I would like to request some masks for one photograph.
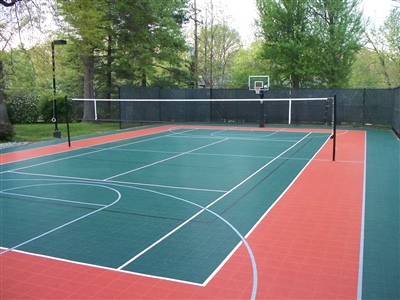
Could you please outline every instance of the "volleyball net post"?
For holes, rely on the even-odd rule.
[[[332,129],[332,134],[331,138],[333,139],[332,161],[335,161],[336,159],[336,136],[337,118],[337,97],[335,94],[334,97],[332,99],[332,124],[333,122]]]

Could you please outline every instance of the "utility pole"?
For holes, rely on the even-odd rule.
[[[56,97],[56,85],[55,64],[55,45],[63,45],[67,44],[67,41],[63,40],[53,40],[51,44],[52,58],[53,88],[53,116],[52,121],[55,125],[55,129],[53,133],[53,137],[57,138],[61,138],[61,133],[58,128],[57,116]]]

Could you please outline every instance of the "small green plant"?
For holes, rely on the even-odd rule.
[[[0,140],[3,141],[11,140],[11,139],[15,134],[13,125],[9,123],[5,123],[4,122],[0,123]]]

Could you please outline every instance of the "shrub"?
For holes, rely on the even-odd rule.
[[[0,122],[0,140],[4,141],[9,140],[15,135],[14,128],[12,124],[8,123],[6,123],[2,122],[1,124]]]
[[[53,99],[42,99],[39,104],[39,108],[40,114],[44,122],[51,122],[51,121],[53,117]],[[55,99],[56,108],[56,112],[57,122],[66,122],[66,113],[65,96],[57,96]],[[69,100],[68,104],[69,114],[71,114],[71,103]]]
[[[17,95],[9,96],[6,102],[8,107],[8,111],[10,119],[12,124],[18,123],[22,124],[31,123],[35,123],[37,120],[39,115],[38,110],[38,99],[39,99],[38,95],[21,94]]]

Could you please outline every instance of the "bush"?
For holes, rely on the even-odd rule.
[[[10,119],[12,124],[18,123],[23,124],[30,123],[34,123],[37,121],[39,114],[38,109],[39,95],[20,94],[18,95],[9,96],[6,102],[7,103],[8,111]]]
[[[39,108],[40,114],[43,119],[44,122],[51,122],[51,121],[53,117],[53,99],[42,99],[39,104]],[[56,110],[56,114],[57,122],[59,123],[66,122],[66,113],[65,96],[57,96],[55,100]],[[69,114],[71,114],[71,103],[69,100],[68,104]]]
[[[14,128],[12,124],[8,123],[6,123],[2,122],[1,124],[0,122],[0,140],[4,141],[9,140],[15,135]]]

